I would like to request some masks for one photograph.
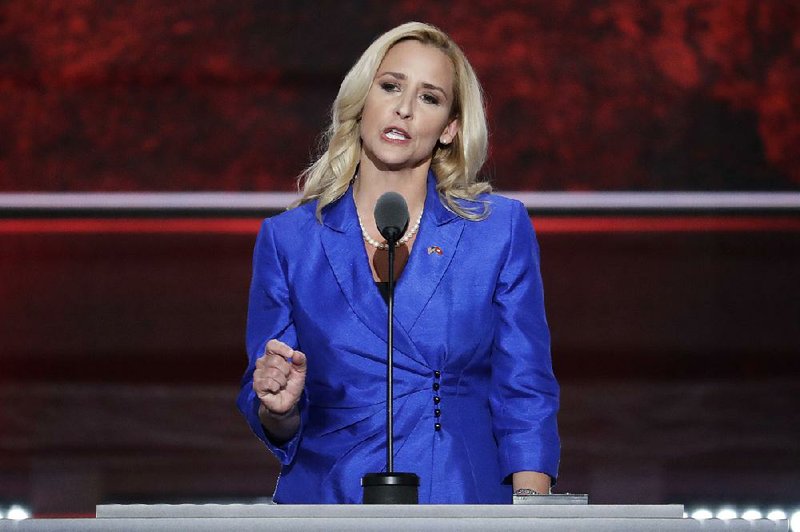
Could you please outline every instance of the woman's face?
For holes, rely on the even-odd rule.
[[[429,164],[437,142],[450,143],[458,132],[458,121],[450,118],[453,95],[453,67],[449,58],[440,49],[409,39],[394,45],[385,56],[378,69],[366,99],[361,118],[360,129],[362,144],[362,157],[366,156],[378,169],[394,171],[413,168]]]

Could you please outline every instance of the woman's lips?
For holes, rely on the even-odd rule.
[[[411,140],[411,136],[404,130],[400,128],[394,127],[390,127],[383,130],[382,134],[382,138],[390,142],[397,143],[404,143]]]

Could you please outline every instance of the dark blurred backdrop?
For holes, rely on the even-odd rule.
[[[189,1],[7,0],[0,4],[0,190],[291,190],[297,173],[307,162],[342,77],[364,48],[380,33],[405,20],[421,20],[437,24],[452,35],[467,53],[485,86],[492,129],[492,160],[486,169],[500,189],[515,190],[800,190],[800,46],[800,6],[792,0],[560,1],[375,2],[333,1]]]

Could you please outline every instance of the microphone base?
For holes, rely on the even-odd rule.
[[[394,473],[368,473],[362,478],[361,482],[363,489],[363,504],[418,504],[418,497],[419,477],[413,473]]]

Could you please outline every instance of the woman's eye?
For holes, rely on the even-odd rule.
[[[429,94],[423,94],[422,96],[422,100],[426,103],[428,103],[434,105],[438,105],[439,103],[439,98],[433,95]]]
[[[384,82],[380,84],[380,85],[383,90],[387,92],[390,92],[398,90],[399,88],[397,84],[389,82]]]

